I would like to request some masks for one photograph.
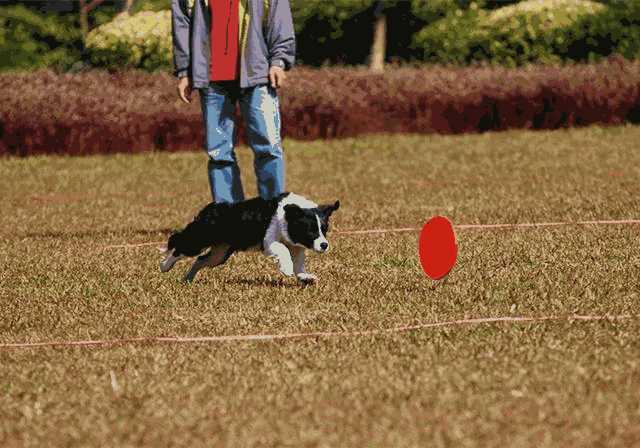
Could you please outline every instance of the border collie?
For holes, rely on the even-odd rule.
[[[161,248],[165,256],[160,265],[161,272],[168,272],[180,258],[197,257],[183,279],[188,282],[192,282],[198,271],[205,266],[215,267],[224,264],[234,252],[260,248],[265,255],[273,258],[277,261],[280,271],[286,276],[296,276],[299,281],[305,284],[315,283],[316,279],[315,275],[305,272],[305,249],[310,249],[318,253],[325,253],[329,247],[326,237],[329,227],[329,218],[340,206],[340,202],[321,206],[299,195],[292,193],[284,193],[271,200],[256,198],[236,203],[209,203],[182,231],[174,233],[170,236],[166,248]]]

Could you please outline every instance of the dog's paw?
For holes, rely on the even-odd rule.
[[[190,273],[186,273],[182,278],[182,283],[186,284],[190,284],[193,283],[195,276],[196,275],[190,275]]]
[[[289,277],[294,275],[293,268],[293,263],[289,261],[290,262],[284,262],[280,261],[279,264],[279,269],[282,274]]]
[[[298,273],[297,276],[298,281],[306,285],[313,284],[317,283],[317,278],[315,275],[308,273]]]

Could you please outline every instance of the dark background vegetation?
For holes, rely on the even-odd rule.
[[[385,58],[387,62],[450,61],[434,53],[432,41],[427,47],[416,45],[415,35],[426,26],[453,15],[457,11],[468,12],[472,3],[487,11],[519,2],[516,0],[445,0],[441,1],[411,0],[291,0],[296,24],[298,61],[313,66],[340,64],[356,65],[369,63],[373,36],[373,24],[379,14],[384,14],[387,25],[387,33]],[[70,0],[0,0],[0,21],[4,29],[4,44],[0,53],[0,69],[52,66],[67,70],[83,57],[79,18],[79,2]],[[578,33],[586,27],[616,27],[600,37],[588,36],[589,44],[578,42],[571,48],[565,49],[567,60],[581,60],[581,54],[588,55],[590,51],[606,57],[621,46],[619,40],[626,40],[621,51],[630,46],[628,53],[632,54],[640,49],[640,0],[597,0],[615,10],[594,19],[597,23],[580,23],[572,33]],[[88,13],[89,28],[93,28],[108,22],[126,6],[126,0],[105,0]],[[137,0],[132,3],[131,12],[167,9],[171,0]],[[471,49],[468,55],[452,55],[450,59],[469,63],[480,56]],[[464,20],[460,28],[447,31],[456,34],[464,34]],[[46,54],[52,51],[66,54],[56,58]]]

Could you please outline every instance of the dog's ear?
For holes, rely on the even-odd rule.
[[[297,205],[293,204],[284,205],[285,217],[288,220],[293,220],[301,216],[303,213],[302,209]]]
[[[334,211],[338,210],[340,206],[340,203],[338,199],[334,204],[321,205],[319,208],[320,211],[323,216],[328,219]]]

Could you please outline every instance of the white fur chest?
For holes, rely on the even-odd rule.
[[[295,246],[289,235],[288,230],[284,207],[291,204],[299,206],[301,208],[316,208],[317,204],[303,197],[293,193],[291,193],[281,200],[275,213],[271,220],[264,237],[263,244],[265,248],[269,247],[273,242],[280,242],[290,246]]]

